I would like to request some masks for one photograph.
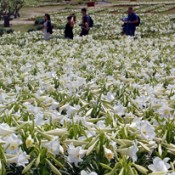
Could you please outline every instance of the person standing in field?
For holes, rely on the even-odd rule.
[[[45,14],[44,19],[45,17],[45,21],[43,25],[43,30],[44,38],[45,40],[49,40],[52,33],[53,33],[52,30],[51,19],[49,14]]]
[[[89,24],[89,18],[87,14],[87,10],[88,9],[84,8],[81,10],[82,16],[81,31],[80,36],[85,36],[89,34],[90,27]]]
[[[67,17],[67,25],[66,23],[64,34],[65,34],[65,38],[69,39],[73,39],[74,36],[73,31],[74,26],[76,21],[76,18],[74,14],[73,14]]]
[[[139,22],[139,18],[136,14],[133,9],[133,7],[129,7],[128,10],[128,17],[123,20],[124,24],[124,33],[129,36],[133,36],[135,35],[136,27],[136,26],[140,25],[138,24]]]

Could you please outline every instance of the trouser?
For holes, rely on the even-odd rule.
[[[81,38],[83,36],[85,36],[89,34],[89,31],[85,30],[82,30],[80,34]]]
[[[44,38],[45,40],[49,40],[51,35],[50,33],[46,32],[44,32]]]
[[[135,36],[135,29],[131,30],[127,30],[126,32],[126,35],[131,36]]]
[[[130,36],[134,36],[135,34],[135,32],[136,28],[134,24],[132,24],[128,23],[126,26],[126,35]]]
[[[73,36],[67,36],[65,35],[66,40],[67,39],[69,39],[73,40]]]
[[[122,26],[122,34],[126,34],[127,26],[127,24],[125,22]]]

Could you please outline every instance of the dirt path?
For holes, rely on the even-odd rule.
[[[175,14],[175,8],[173,8],[169,10],[168,13],[170,13]]]

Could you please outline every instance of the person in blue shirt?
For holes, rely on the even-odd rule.
[[[136,29],[136,25],[139,21],[138,17],[135,12],[134,13],[133,7],[129,7],[128,10],[128,17],[123,20],[125,28],[124,29],[125,34],[129,36],[134,36],[135,34]]]
[[[81,28],[81,31],[80,36],[84,36],[88,35],[90,30],[90,28],[89,24],[90,26],[89,15],[87,15],[87,9],[86,8],[82,8],[81,12],[82,14],[82,23],[80,24]]]

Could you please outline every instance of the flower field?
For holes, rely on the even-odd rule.
[[[78,35],[80,31],[78,24],[81,20],[79,10],[71,10],[77,14],[78,20],[75,29],[75,39],[71,41],[62,38],[68,10],[62,10],[52,16],[52,22],[59,25],[59,29],[54,30],[53,38],[48,42],[43,40],[42,32],[18,33],[3,35],[0,39],[0,174],[17,175],[21,174],[32,175],[128,175],[141,175],[145,174],[156,175],[175,175],[175,45],[175,15],[171,14],[143,13],[144,9],[140,10],[139,15],[142,21],[136,32],[136,38],[121,36],[121,24],[120,19],[124,14],[115,12],[119,9],[115,7],[113,9],[103,8],[89,11],[96,24],[88,36],[81,39]],[[159,6],[156,13],[167,9]],[[172,8],[172,4],[168,5]],[[121,8],[121,12],[125,11]]]

